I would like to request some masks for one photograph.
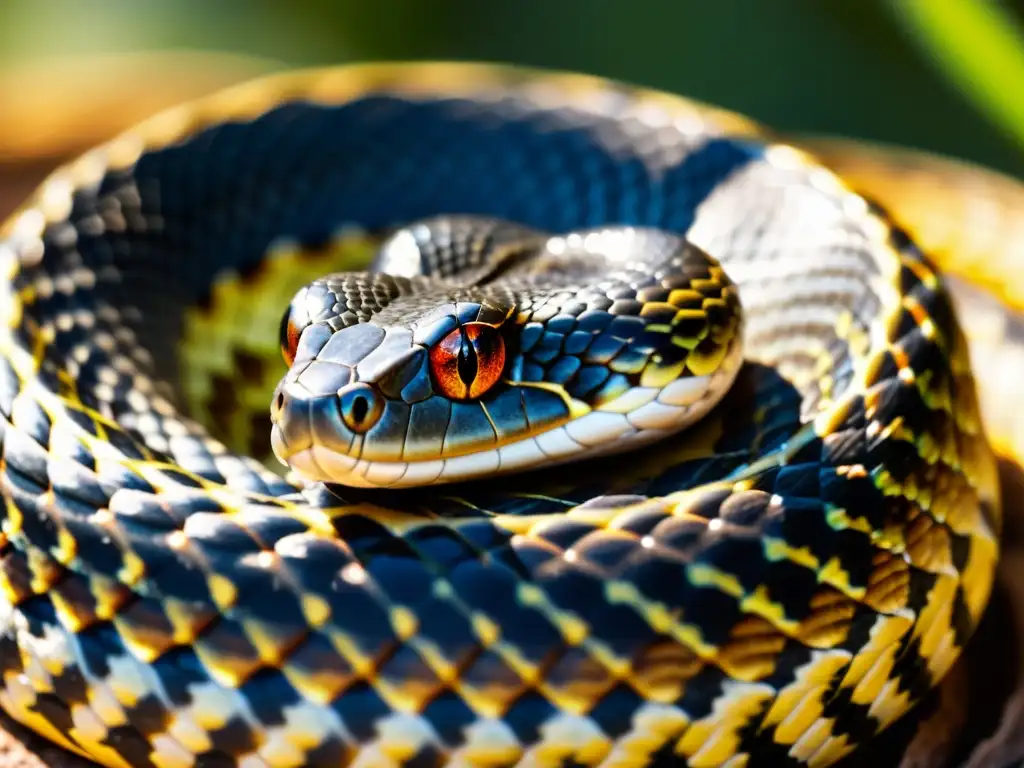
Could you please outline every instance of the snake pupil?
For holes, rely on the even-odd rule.
[[[352,404],[352,415],[356,423],[361,424],[365,419],[369,411],[369,404],[365,397],[360,396],[355,398]]]
[[[384,405],[382,400],[371,387],[364,383],[355,383],[344,388],[338,392],[341,418],[349,429],[356,434],[363,434],[370,430],[380,419],[384,410]]]
[[[460,379],[469,389],[472,386],[478,375],[479,362],[476,350],[472,341],[468,338],[468,334],[463,334],[461,340],[457,361],[457,368]]]

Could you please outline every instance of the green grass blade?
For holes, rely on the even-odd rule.
[[[987,117],[1024,147],[1024,36],[1012,17],[994,0],[890,0],[890,7],[905,24],[917,42],[944,72]]]

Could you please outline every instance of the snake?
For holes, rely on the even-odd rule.
[[[832,765],[871,740],[929,695],[960,655],[986,608],[997,563],[1002,516],[997,473],[951,278],[896,217],[899,202],[862,194],[813,152],[740,115],[685,98],[593,77],[476,63],[350,65],[266,76],[164,112],[55,171],[0,230],[0,704],[11,717],[59,745],[106,766],[692,766]]]

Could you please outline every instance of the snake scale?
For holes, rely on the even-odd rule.
[[[668,95],[587,77],[465,64],[349,67],[265,78],[162,114],[54,173],[0,235],[0,432],[4,510],[0,541],[0,705],[16,719],[55,742],[108,766],[678,765],[703,766],[831,765],[897,720],[942,679],[976,628],[992,586],[1001,520],[994,456],[983,433],[966,344],[943,277],[906,231],[811,156],[740,116]],[[276,351],[280,316],[287,375]],[[271,449],[295,471],[275,470]],[[361,272],[371,259],[389,274]]]

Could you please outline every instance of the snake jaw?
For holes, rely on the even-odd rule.
[[[677,378],[661,387],[637,387],[593,409],[570,399],[557,386],[503,382],[498,393],[476,402],[452,403],[437,395],[398,411],[403,406],[383,397],[383,415],[407,414],[395,432],[405,437],[430,426],[424,413],[443,417],[449,429],[453,415],[468,433],[490,427],[492,440],[480,450],[458,452],[442,424],[434,425],[443,438],[410,440],[395,453],[380,450],[388,444],[384,433],[374,434],[377,424],[363,435],[347,431],[328,397],[297,404],[286,396],[284,403],[292,414],[275,422],[271,441],[278,458],[305,480],[365,488],[406,488],[463,481],[542,468],[633,450],[681,431],[703,418],[729,390],[743,363],[741,338],[738,334],[730,341],[716,369],[708,374]],[[501,431],[494,416],[507,415],[511,402],[521,406],[527,397],[537,415],[532,432],[524,419],[524,431],[493,440]],[[378,390],[362,382],[345,390],[378,394]],[[415,411],[421,414],[413,421],[407,415]],[[292,426],[291,418],[296,416],[300,426]]]

